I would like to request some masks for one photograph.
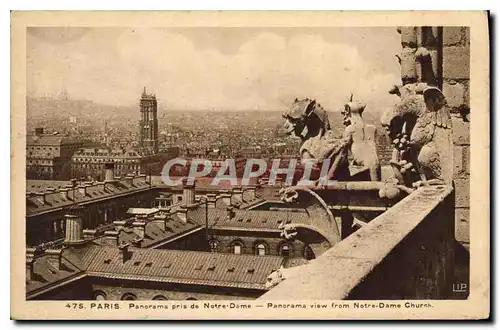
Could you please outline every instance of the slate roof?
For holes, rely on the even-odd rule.
[[[50,286],[56,285],[59,283],[65,282],[71,279],[80,277],[85,275],[83,269],[80,268],[67,257],[67,253],[63,253],[61,260],[62,267],[59,267],[59,262],[50,256],[44,255],[37,257],[33,262],[33,267],[34,273],[31,280],[26,279],[26,292],[33,292],[42,289],[47,286],[52,285]]]
[[[84,204],[88,202],[93,202],[98,200],[112,197],[124,194],[128,194],[147,189],[150,187],[148,181],[147,183],[143,176],[135,176],[132,181],[124,179],[110,183],[102,184],[94,183],[86,187],[86,193],[84,196],[78,188],[69,191],[67,200],[59,191],[45,193],[45,202],[42,202],[43,198],[42,196],[34,195],[27,195],[26,200],[26,214],[28,217],[38,214],[70,206],[74,203]]]
[[[56,259],[47,255],[37,256],[34,261],[34,275],[31,281],[26,278],[26,291],[28,296],[34,296],[58,286],[87,276],[144,281],[152,281],[168,283],[186,284],[266,290],[265,284],[269,275],[283,264],[284,258],[277,256],[238,255],[192,251],[130,248],[124,262],[123,251],[116,247],[103,247],[92,243],[88,243],[82,247],[62,249],[62,266],[60,270]]]
[[[53,188],[57,189],[60,188],[64,188],[64,186],[71,183],[70,181],[66,181],[46,180],[26,180],[26,191],[39,192],[47,191],[45,190],[48,188]]]
[[[142,241],[135,243],[138,246],[144,248],[153,247],[162,242],[165,242],[178,236],[192,231],[198,228],[202,228],[200,225],[190,220],[185,222],[175,216],[174,216],[167,220],[165,230],[150,220],[147,221],[145,227],[145,234]],[[131,226],[127,226],[120,230],[118,237],[119,243],[131,243],[140,237],[136,234]],[[95,244],[102,245],[106,245],[104,242],[104,237],[100,237],[93,241]]]
[[[227,210],[219,208],[208,208],[208,219],[209,227],[214,228],[254,230],[255,231],[265,231],[269,230],[276,231],[281,231],[279,227],[282,224],[296,223],[307,224],[311,224],[308,214],[304,212],[285,212],[258,210],[245,210],[233,209],[234,213],[234,217],[230,218],[227,214]],[[199,207],[188,211],[188,217],[198,224],[205,225],[205,208]]]
[[[278,256],[237,255],[191,251],[143,249],[130,249],[130,258],[123,263],[122,252],[118,248],[106,248],[99,251],[87,270],[88,274],[95,276],[101,276],[109,278],[147,280],[174,283],[179,283],[242,288],[265,289],[265,285],[268,275],[279,268],[283,262],[283,258]]]

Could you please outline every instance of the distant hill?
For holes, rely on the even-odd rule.
[[[132,107],[114,106],[99,104],[86,100],[69,100],[45,98],[27,98],[27,113],[28,119],[32,118],[47,117],[62,117],[67,118],[68,116],[95,118],[107,119],[120,118],[137,118],[137,107]]]

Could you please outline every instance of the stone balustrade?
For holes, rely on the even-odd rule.
[[[264,300],[299,300],[380,299],[442,299],[451,296],[454,273],[454,189],[446,186],[431,186],[420,188],[347,238],[340,242],[316,259],[301,267],[301,271],[291,273],[289,277],[258,299]]]

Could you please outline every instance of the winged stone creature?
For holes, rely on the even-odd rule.
[[[393,108],[388,110],[382,115],[381,122],[386,129],[397,151],[393,156],[391,163],[396,170],[396,175],[408,185],[412,183],[415,188],[421,185],[451,184],[453,171],[452,142],[452,130],[451,115],[447,107],[445,97],[439,88],[422,83],[416,83],[394,88],[391,92],[400,96],[400,100]]]

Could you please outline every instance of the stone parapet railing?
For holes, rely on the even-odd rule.
[[[291,273],[284,281],[258,299],[264,300],[310,300],[371,299],[445,299],[451,295],[454,272],[454,192],[452,187],[442,186],[431,186],[420,188],[388,210],[308,264],[303,266],[300,271]]]

